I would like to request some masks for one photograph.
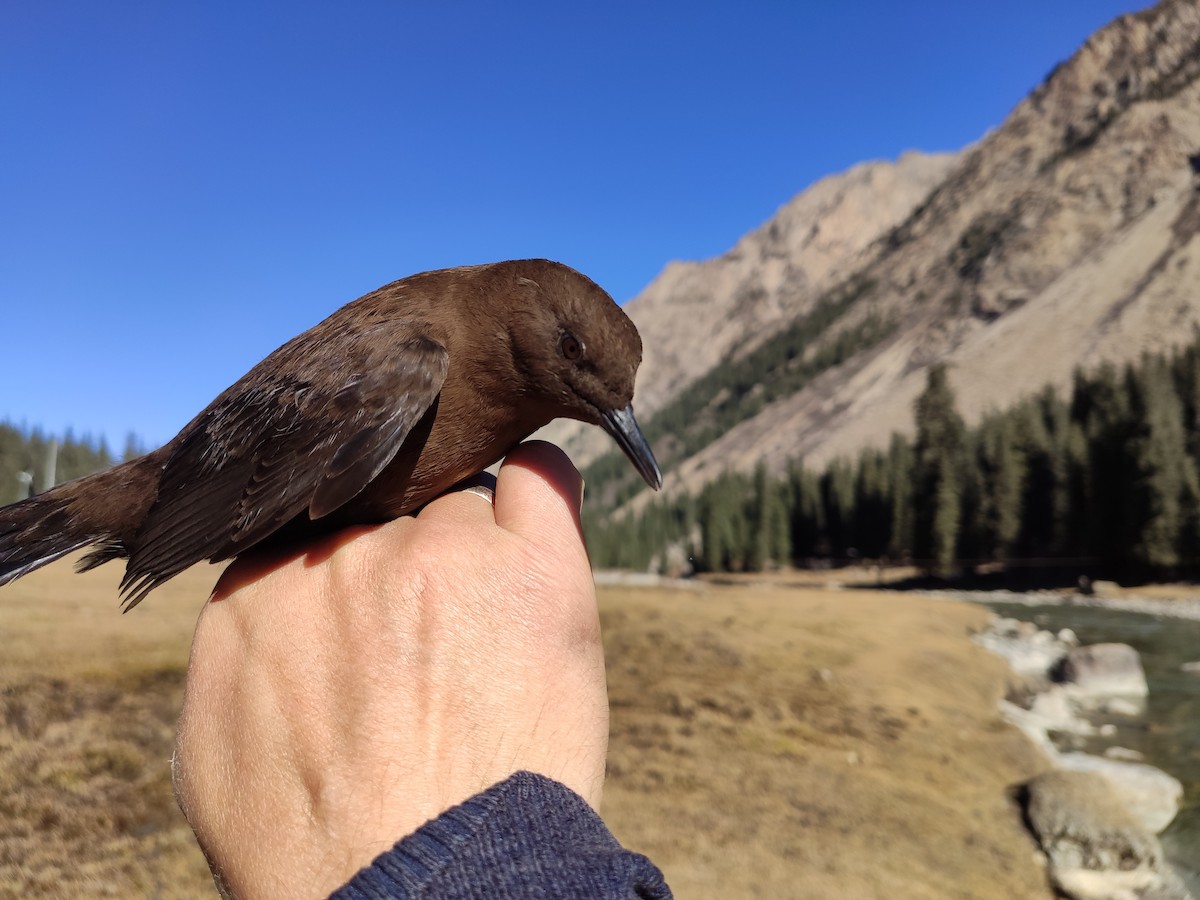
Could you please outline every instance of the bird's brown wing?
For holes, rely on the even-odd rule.
[[[433,405],[446,378],[448,352],[439,342],[413,334],[401,340],[357,340],[333,353],[319,347],[319,362],[335,368],[341,377],[303,378],[314,366],[283,366],[278,359],[256,378],[252,372],[219,398],[189,426],[164,468],[156,499],[140,527],[120,589],[128,610],[160,584],[199,561],[228,559],[255,545],[306,510],[313,520],[329,514],[362,491],[394,457],[408,434]]]

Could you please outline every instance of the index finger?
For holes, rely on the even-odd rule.
[[[575,535],[582,545],[582,526],[580,516],[583,494],[583,479],[567,455],[555,445],[542,441],[531,441],[521,445],[507,457],[499,472],[496,488],[495,517],[498,525],[511,532],[533,540],[543,540],[548,536]]]

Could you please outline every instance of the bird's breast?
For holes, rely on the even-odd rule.
[[[500,459],[524,439],[549,421],[530,408],[503,406],[476,395],[450,395],[444,390],[437,403],[418,423],[405,440],[394,458],[351,504],[350,515],[358,521],[383,521],[412,513],[462,480],[483,470]]]

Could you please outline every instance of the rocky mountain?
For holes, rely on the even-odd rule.
[[[643,335],[644,355],[636,391],[636,408],[641,419],[655,413],[690,383],[729,357],[758,343],[812,306],[821,294],[864,263],[866,249],[905,220],[951,170],[957,155],[909,152],[895,162],[867,162],[817,182],[785,204],[766,223],[741,238],[733,248],[717,258],[699,262],[673,261],[625,308]],[[578,464],[584,464],[609,449],[608,439],[594,429],[559,421],[539,435],[567,447]]]
[[[1002,125],[956,157],[907,155],[894,165],[868,164],[814,186],[724,256],[706,263],[672,265],[628,308],[646,338],[647,357],[637,396],[640,415],[667,461],[669,491],[696,487],[725,468],[750,469],[761,458],[777,471],[798,455],[815,464],[887,440],[893,430],[911,432],[912,404],[930,364],[944,360],[968,423],[1050,383],[1066,388],[1075,368],[1125,361],[1193,338],[1200,310],[1200,0],[1168,0],[1144,12],[1124,16],[1099,31],[1014,109]]]
[[[824,178],[785,204],[767,223],[743,237],[729,252],[705,262],[672,262],[626,309],[639,326],[647,349],[637,393],[639,407],[652,414],[685,386],[717,364],[765,338],[787,321],[808,310],[819,296],[862,264],[862,251],[907,218],[913,210],[948,173],[956,158],[951,154],[926,155],[910,151],[895,162],[863,162],[842,174]]]

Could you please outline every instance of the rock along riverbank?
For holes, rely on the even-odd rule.
[[[975,640],[1008,661],[1016,677],[1008,697],[1000,703],[1003,716],[1026,733],[1054,767],[1021,786],[1019,793],[1027,823],[1045,853],[1052,882],[1065,895],[1083,900],[1182,898],[1194,896],[1168,862],[1156,835],[1168,826],[1179,810],[1183,787],[1172,775],[1140,761],[1141,754],[1118,745],[1120,729],[1111,720],[1135,720],[1145,712],[1148,685],[1137,650],[1123,643],[1105,643],[1081,646],[1069,627],[1052,634],[1028,622],[997,616]],[[1001,603],[1015,606],[1080,605],[1200,620],[1200,602],[1137,597],[1073,597],[1053,593],[1021,594],[999,591],[984,595],[946,591],[934,595],[950,599]],[[1080,752],[1071,747],[1098,734],[1113,740],[1101,756]],[[1109,720],[1102,725],[1092,724],[1095,717]]]

